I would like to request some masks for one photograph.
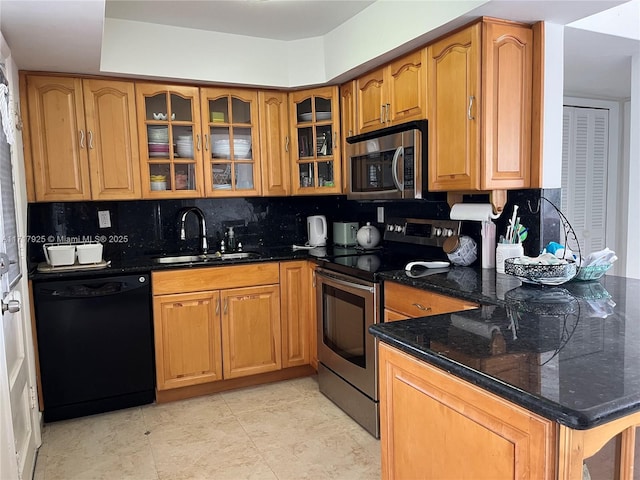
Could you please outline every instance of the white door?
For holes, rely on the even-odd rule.
[[[586,256],[588,253],[600,250],[606,247],[607,215],[607,184],[609,120],[609,111],[605,109],[574,107],[565,106],[563,119],[562,184],[562,204],[561,209],[569,219],[579,241],[582,253]]]
[[[0,304],[2,308],[0,335],[0,424],[2,431],[0,438],[0,479],[31,478],[35,462],[36,452],[40,442],[39,419],[36,397],[32,338],[29,318],[27,314],[29,307],[23,304],[28,301],[28,287],[22,272],[24,250],[20,244],[22,228],[18,228],[18,220],[26,217],[21,210],[15,210],[22,205],[17,201],[12,164],[12,158],[21,160],[21,155],[17,155],[19,144],[9,145],[4,128],[0,128]],[[0,124],[5,128],[10,122],[11,101],[3,88],[7,79],[0,68]]]

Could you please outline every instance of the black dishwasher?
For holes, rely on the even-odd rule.
[[[150,403],[154,401],[154,366],[150,279],[148,274],[131,275],[57,281],[35,282],[33,288],[41,379],[45,422],[72,418]]]

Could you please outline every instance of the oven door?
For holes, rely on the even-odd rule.
[[[377,322],[378,314],[379,283],[373,283],[318,268],[316,272],[316,288],[318,315],[318,357],[320,362],[349,383],[374,400],[378,400],[377,375],[377,341],[368,331],[369,326]]]

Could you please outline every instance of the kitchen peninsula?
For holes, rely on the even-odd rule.
[[[612,438],[617,445],[615,469],[620,478],[632,478],[636,427],[640,424],[640,356],[637,346],[640,339],[640,281],[611,276],[593,282],[572,282],[556,287],[527,286],[515,278],[485,270],[452,268],[448,272],[415,278],[402,271],[382,274],[386,280],[464,298],[483,304],[479,309],[375,325],[369,329],[380,341],[381,438],[383,478],[541,478],[583,479],[583,461],[596,454]]]

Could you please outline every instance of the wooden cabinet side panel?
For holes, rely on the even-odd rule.
[[[153,295],[158,295],[174,293],[203,291],[215,289],[223,289],[258,285],[279,284],[279,266],[277,262],[240,265],[205,268],[159,271],[152,272]]]
[[[401,123],[413,120],[426,118],[426,48],[412,53],[390,63],[389,70],[388,85],[389,97],[387,102],[389,106],[388,119],[391,124]]]
[[[377,129],[384,125],[384,117],[383,106],[386,102],[386,95],[384,91],[386,87],[384,77],[384,67],[364,75],[357,79],[357,110],[358,132],[363,133]]]
[[[37,76],[27,76],[27,90],[35,191],[37,201],[75,200],[90,200],[89,176],[86,143],[86,132],[82,92],[82,81],[77,78]]]
[[[221,291],[222,315],[222,342],[224,379],[228,379],[278,370],[282,367],[281,354],[280,302],[279,286],[252,287]]]
[[[428,478],[524,478],[553,479],[555,474],[556,427],[553,423],[468,383],[381,343],[380,348],[380,383],[382,474],[383,479]],[[463,451],[464,461],[460,460]]]
[[[483,26],[483,143],[483,161],[482,170],[484,174],[480,187],[484,190],[503,188],[527,188],[530,182],[531,136],[532,82],[533,35],[531,28],[485,22]]]
[[[431,45],[428,50],[428,84],[427,88],[429,119],[429,190],[435,191],[479,189],[478,173],[480,160],[479,126],[482,99],[480,88],[480,27],[476,24]]]
[[[218,292],[202,292],[195,294],[184,294],[157,296],[153,298],[154,327],[157,382],[157,390],[163,390],[205,383],[222,379],[222,367],[220,325]]]
[[[32,140],[32,136],[30,130],[28,99],[27,74],[20,72],[19,77],[20,105],[20,110],[22,113],[22,118],[23,126],[22,130],[23,152],[25,171],[26,192],[27,202],[32,202],[36,201],[36,195],[34,181],[34,163],[31,144]]]
[[[287,92],[261,91],[258,93],[259,113],[259,129],[262,169],[262,196],[287,196],[290,192],[290,147]]]
[[[295,261],[280,263],[281,322],[282,334],[282,367],[286,368],[301,365],[306,365],[310,363],[310,352],[309,348],[310,340],[311,316],[315,317],[315,312],[310,310],[311,288],[311,270],[307,261]]]
[[[342,147],[342,163],[343,193],[347,193],[347,184],[349,180],[349,173],[350,169],[346,138],[354,135],[358,132],[356,105],[356,81],[353,80],[340,87],[340,95],[341,129],[343,133],[341,145]]]
[[[92,198],[99,200],[128,199],[141,198],[139,153],[137,139],[134,84],[130,82],[122,82],[88,79],[83,81],[84,104],[88,134],[89,160]]]

